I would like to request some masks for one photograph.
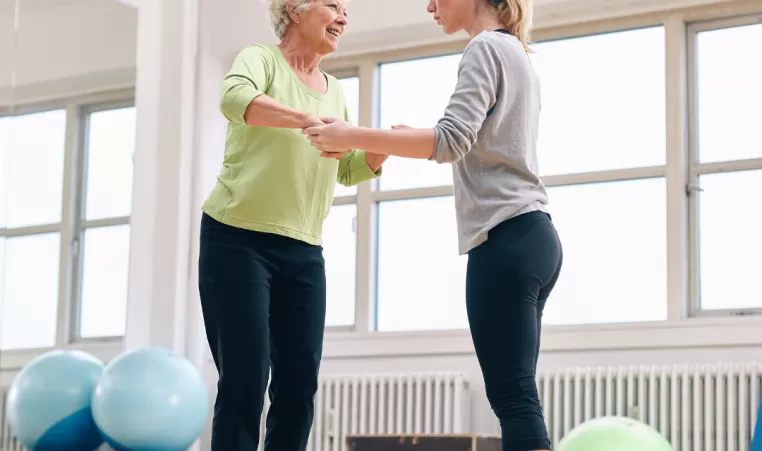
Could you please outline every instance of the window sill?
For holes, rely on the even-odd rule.
[[[112,341],[110,342],[91,342],[73,343],[56,349],[75,350],[80,350],[91,354],[102,361],[106,362],[114,358],[122,351],[123,347],[122,341]],[[53,350],[46,348],[38,349],[11,350],[0,352],[0,371],[17,371],[21,369],[35,358],[44,353]]]
[[[732,317],[728,318],[694,318],[677,322],[661,322],[572,326],[545,326],[543,332],[541,351],[546,353],[696,348],[762,346],[762,336],[758,333],[762,325],[762,317]],[[469,331],[465,330],[444,331],[354,333],[346,332],[326,332],[323,358],[330,359],[409,357],[439,355],[466,355],[474,353]]]

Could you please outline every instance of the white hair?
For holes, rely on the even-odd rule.
[[[299,12],[307,10],[311,7],[314,0],[267,0],[269,13],[272,27],[277,37],[281,39],[285,36],[291,21],[288,11],[289,5],[293,6],[295,12]]]

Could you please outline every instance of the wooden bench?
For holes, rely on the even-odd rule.
[[[347,451],[501,451],[501,437],[472,434],[421,434],[399,435],[374,435],[348,435],[346,439]]]

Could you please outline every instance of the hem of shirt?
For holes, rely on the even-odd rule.
[[[275,234],[301,241],[314,246],[321,246],[322,242],[321,238],[286,226],[241,218],[224,213],[209,206],[203,206],[201,210],[214,219],[228,226],[235,227],[258,232]]]
[[[541,211],[547,213],[549,213],[547,206],[540,201],[534,201],[510,213],[498,216],[490,222],[484,231],[477,235],[474,239],[467,242],[460,246],[459,251],[460,256],[466,255],[472,250],[488,240],[489,231],[503,222],[521,215],[524,214],[536,211]]]

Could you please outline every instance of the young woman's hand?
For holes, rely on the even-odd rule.
[[[310,141],[312,145],[323,153],[343,153],[352,148],[351,141],[351,132],[354,127],[341,119],[335,118],[321,118],[324,124],[305,127],[302,131]]]

